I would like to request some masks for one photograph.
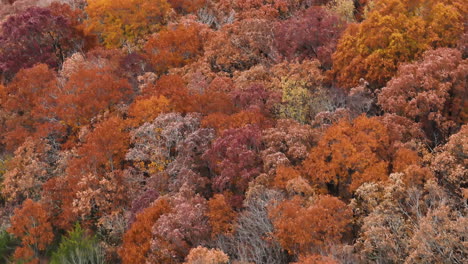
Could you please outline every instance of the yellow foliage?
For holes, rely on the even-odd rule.
[[[162,26],[166,23],[167,15],[171,8],[166,0],[88,0],[88,4],[86,11],[89,17],[86,30],[89,32],[97,33],[103,41],[106,47],[110,48],[121,47],[125,45],[138,45],[140,40],[147,36],[160,30]]]

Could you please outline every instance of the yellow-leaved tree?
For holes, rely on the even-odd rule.
[[[89,0],[86,9],[88,16],[87,27],[87,31],[97,33],[107,48],[121,47],[125,45],[132,46],[138,46],[140,40],[147,36],[160,30],[162,26],[166,23],[168,13],[171,9],[169,3],[165,0]]]

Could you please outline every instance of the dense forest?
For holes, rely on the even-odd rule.
[[[31,264],[155,264],[162,263],[207,264],[468,263],[468,3],[461,0],[0,0],[0,263]]]

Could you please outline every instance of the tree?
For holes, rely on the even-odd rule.
[[[466,160],[466,156],[468,153],[467,145],[468,139],[468,125],[463,125],[459,132],[451,136],[446,145],[438,147],[432,161],[431,167],[434,172],[443,185],[452,192],[461,195],[463,191],[468,188],[468,180],[466,176],[468,174],[468,170],[464,164]]]
[[[130,118],[129,122],[131,126],[139,126],[147,122],[151,122],[160,114],[166,112],[170,112],[171,108],[171,101],[166,98],[167,97],[161,96],[153,96],[147,99],[142,98],[133,102],[130,106],[128,112],[129,118]]]
[[[174,9],[179,13],[181,14],[194,13],[204,6],[205,5],[206,5],[207,0],[168,0],[168,2],[172,7]]]
[[[313,131],[311,127],[307,125],[302,125],[293,120],[287,119],[279,119],[275,127],[263,130],[262,133],[262,141],[264,142],[265,148],[260,154],[264,164],[264,171],[270,174],[274,174],[275,169],[280,165],[299,165],[304,160],[305,160],[314,141]]]
[[[321,184],[326,184],[332,193],[339,194],[346,197],[358,188],[362,183],[372,181],[386,181],[389,171],[389,154],[387,150],[390,142],[385,127],[379,122],[377,118],[368,118],[364,116],[360,116],[352,122],[346,120],[342,120],[338,123],[328,128],[316,146],[312,148],[308,157],[304,162],[304,168],[311,182]]]
[[[463,3],[456,1],[441,2],[430,0],[416,2],[408,0],[387,0],[378,2],[363,22],[359,24],[350,24],[338,43],[337,49],[333,56],[333,73],[339,85],[343,87],[350,88],[357,86],[362,77],[370,84],[372,89],[383,87],[395,73],[400,63],[409,62],[420,57],[423,52],[431,48],[444,47],[454,47],[463,31]]]
[[[45,110],[50,106],[46,99],[49,93],[55,90],[57,86],[56,73],[45,64],[38,64],[31,68],[20,70],[13,79],[3,90],[3,94],[0,94],[2,103],[1,108],[7,115],[4,128],[0,130],[3,135],[3,142],[8,150],[13,150],[24,142],[25,139],[30,136],[47,136],[50,128],[51,128],[48,116]]]
[[[104,264],[104,258],[102,249],[99,245],[96,238],[92,237],[85,233],[85,229],[84,231],[79,224],[76,224],[73,230],[69,231],[66,237],[63,236],[57,250],[52,253],[51,264],[72,264],[77,262],[81,262],[95,264]]]
[[[441,48],[440,49],[428,51],[423,54],[423,58],[419,61],[401,66],[396,76],[391,79],[379,94],[378,103],[385,111],[399,115],[421,123],[428,137],[437,143],[437,141],[442,140],[455,131],[468,120],[468,101],[463,95],[468,92],[468,85],[465,77],[468,73],[468,60],[462,58],[460,51],[455,49]],[[439,138],[433,136],[433,134],[440,134]]]
[[[41,194],[42,185],[48,180],[50,171],[50,164],[47,163],[47,152],[50,151],[50,146],[42,141],[35,141],[28,137],[25,142],[15,151],[15,155],[7,164],[7,171],[4,173],[1,193],[7,197],[8,201],[13,203],[20,202],[27,198],[36,200],[40,198]]]
[[[121,47],[125,45],[133,46],[138,45],[140,40],[152,33],[158,32],[167,21],[167,18],[170,7],[166,0],[148,1],[150,0],[134,0],[130,1],[124,0],[113,1],[103,0],[89,0],[86,9],[89,18],[87,22],[87,31],[96,33],[99,35],[106,47],[110,48]]]
[[[126,188],[121,170],[128,145],[128,135],[124,130],[124,126],[123,122],[120,118],[113,116],[97,125],[95,129],[86,136],[86,142],[77,149],[77,156],[70,161],[66,173],[67,181],[71,183],[73,202],[73,211],[79,214],[83,220],[92,222],[104,215],[120,211],[122,207],[126,204]]]
[[[72,74],[65,84],[63,88],[59,90],[55,93],[50,95],[57,105],[51,110],[57,114],[58,118],[64,122],[68,126],[75,129],[81,127],[90,123],[90,119],[99,113],[119,103],[131,94],[131,88],[127,81],[115,75],[110,67],[100,67],[98,65],[90,67],[81,67]]]
[[[287,255],[285,251],[281,246],[277,239],[273,236],[274,228],[268,215],[268,207],[278,202],[283,199],[282,194],[274,190],[268,189],[263,186],[257,186],[250,189],[244,202],[245,209],[239,213],[235,226],[235,232],[230,236],[218,236],[217,244],[220,249],[232,256],[232,259],[237,260],[242,263],[249,263],[274,264],[287,263]]]
[[[175,152],[177,144],[181,142],[199,127],[200,120],[196,114],[189,114],[184,117],[177,113],[160,114],[153,122],[144,124],[130,133],[130,142],[133,147],[126,153],[126,160],[132,161],[136,167],[145,172],[152,173],[163,171],[168,163],[175,159],[177,153]]]
[[[195,60],[201,55],[203,54],[203,43],[204,41],[202,31],[204,26],[193,23],[188,25],[178,25],[159,32],[152,36],[145,45],[144,49],[149,59],[157,73],[165,73],[168,69],[176,67],[181,67]]]
[[[38,63],[43,63],[53,68],[59,67],[67,56],[82,48],[83,44],[80,34],[73,26],[71,21],[66,17],[55,13],[50,9],[37,7],[31,7],[21,13],[9,17],[2,25],[0,33],[0,74],[9,81],[21,68],[28,68]]]
[[[124,264],[145,264],[150,253],[152,234],[152,227],[161,216],[167,213],[172,209],[167,199],[161,198],[154,202],[151,206],[145,209],[136,216],[136,221],[131,226],[129,230],[124,234],[122,247],[120,248],[119,253]]]
[[[229,262],[229,258],[223,251],[216,249],[210,249],[200,246],[197,247],[190,250],[189,254],[186,258],[186,262],[183,263],[185,264],[226,264]]]
[[[351,220],[352,212],[342,201],[335,197],[325,195],[321,195],[313,197],[313,201],[308,203],[297,196],[292,199],[284,201],[270,209],[270,214],[275,230],[275,235],[283,247],[291,254],[304,254],[318,252],[325,250],[332,244],[340,242],[342,236]]]
[[[210,228],[208,223],[208,219],[206,215],[207,209],[207,203],[205,199],[196,194],[187,186],[183,186],[176,195],[172,197],[171,201],[172,211],[161,216],[156,222],[153,229],[153,239],[151,243],[152,255],[151,262],[158,263],[162,261],[161,257],[171,260],[163,263],[181,262],[188,255],[190,248],[198,246],[208,240],[210,233]]]
[[[294,264],[338,264],[339,262],[335,259],[331,257],[320,255],[315,254],[313,255],[300,256],[298,262],[291,263]]]
[[[269,21],[265,19],[249,18],[223,27],[218,31],[213,32],[209,42],[205,44],[205,57],[213,72],[225,72],[231,74],[236,71],[244,71],[261,62],[271,62],[274,57],[274,52],[272,47],[273,35]]]
[[[228,204],[226,200],[224,195],[220,194],[215,194],[208,202],[208,211],[207,215],[212,229],[212,237],[216,237],[218,235],[228,235],[233,233],[234,229],[234,221],[236,214],[232,207]]]
[[[403,173],[390,174],[390,183],[382,188],[374,188],[370,192],[362,193],[364,199],[369,206],[360,207],[356,208],[361,211],[367,207],[368,215],[364,217],[360,233],[354,247],[361,257],[360,262],[401,262],[410,263],[433,262],[461,263],[467,252],[461,242],[466,232],[466,217],[458,210],[446,191],[434,181],[427,181],[423,188],[413,186],[409,187],[402,181]]]
[[[247,189],[248,183],[260,174],[262,164],[258,154],[261,147],[261,135],[259,129],[253,126],[248,126],[241,128],[228,130],[219,138],[213,143],[211,148],[203,155],[204,159],[209,162],[210,167],[215,174],[212,185],[214,189],[219,192],[226,190],[231,190],[236,194],[242,194]]]
[[[21,208],[15,209],[14,215],[11,219],[12,226],[7,231],[21,240],[21,246],[16,249],[14,255],[14,259],[17,261],[25,261],[25,263],[34,264],[39,264],[39,258],[46,249],[49,244],[53,241],[54,237],[52,227],[49,221],[47,212],[40,203],[35,202],[30,199],[26,199]]]
[[[275,46],[283,57],[289,60],[300,59],[298,60],[309,59],[319,59],[323,68],[328,69],[332,66],[331,56],[336,47],[337,41],[344,29],[344,22],[324,8],[315,6],[304,11],[304,13],[297,17],[296,16],[280,23],[275,30]]]

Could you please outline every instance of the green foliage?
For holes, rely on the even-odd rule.
[[[8,262],[8,258],[14,250],[18,243],[18,241],[10,234],[4,230],[0,230],[0,264],[6,263]]]
[[[67,237],[63,237],[61,242],[57,251],[53,253],[50,264],[104,264],[104,259],[102,250],[97,241],[94,237],[90,237],[86,235],[84,231],[78,223],[74,229],[69,232]]]

